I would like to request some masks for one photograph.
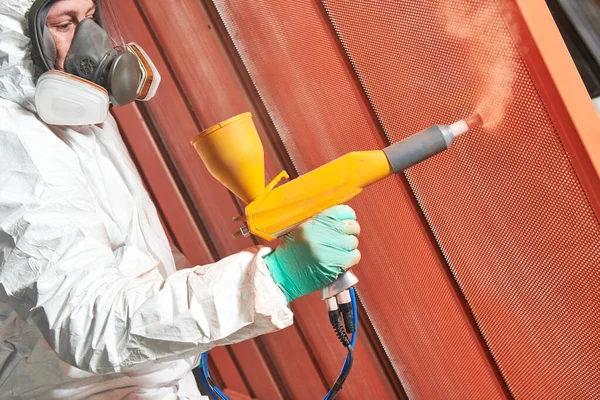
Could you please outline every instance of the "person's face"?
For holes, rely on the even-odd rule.
[[[87,18],[93,18],[96,8],[94,0],[56,0],[52,6],[47,17],[46,24],[54,40],[57,51],[57,55],[55,64],[57,69],[62,70],[64,67],[64,62],[71,45],[78,23]]]

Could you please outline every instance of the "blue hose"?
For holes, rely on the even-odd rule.
[[[352,308],[353,312],[353,320],[355,328],[355,332],[352,336],[350,342],[350,346],[353,350],[355,345],[358,329],[358,313],[357,309],[355,289],[350,287],[350,292]],[[348,367],[350,360],[349,354],[346,359],[340,375],[343,375]],[[332,388],[326,395],[323,400],[329,400],[332,393]]]
[[[208,352],[204,352],[201,357],[201,364],[202,370],[200,370],[200,366],[196,368],[201,382],[209,393],[209,396],[218,400],[229,400],[226,396],[218,387],[209,385],[207,380],[211,378],[208,368],[207,357]],[[350,292],[353,314],[353,318],[355,329],[355,333],[353,333],[350,342],[350,346],[353,350],[354,348],[357,336],[358,326],[358,315],[356,299],[355,289],[351,287]],[[345,374],[350,361],[350,355],[347,356],[340,375]],[[329,400],[332,393],[331,389],[326,395],[323,400]]]
[[[202,370],[201,371],[202,361],[201,364],[194,369],[195,372],[204,387],[207,391],[209,396],[211,399],[215,399],[216,397],[214,393],[211,389],[210,386],[206,380],[205,376]],[[203,355],[206,354],[205,352]]]
[[[207,363],[207,359],[208,351],[201,355],[201,363],[194,370],[202,384],[208,393],[208,394],[211,399],[222,400],[228,400],[225,394],[217,387],[213,385],[210,385],[208,381],[212,379],[209,372]]]

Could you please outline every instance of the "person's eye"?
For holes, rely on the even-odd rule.
[[[71,23],[73,22],[66,22],[64,23],[63,23],[55,25],[54,26],[55,29],[61,32],[65,32],[69,30],[73,24]]]

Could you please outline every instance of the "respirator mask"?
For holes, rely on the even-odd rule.
[[[35,96],[35,103],[38,115],[46,124],[59,125],[85,125],[101,123],[106,119],[110,104],[114,106],[122,106],[137,100],[146,101],[154,96],[160,82],[160,76],[156,68],[146,53],[135,43],[124,44],[110,0],[95,0],[96,8],[93,19],[85,19],[79,22],[64,62],[64,67],[61,71],[55,67],[57,52],[52,35],[46,25],[47,16],[55,0],[36,0],[31,9],[29,17],[30,33],[33,45],[32,58],[35,64],[45,72],[37,80]]]

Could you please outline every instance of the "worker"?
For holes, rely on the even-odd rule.
[[[85,52],[93,58],[98,46],[105,46],[109,38],[101,0],[0,0],[0,399],[201,399],[191,370],[198,365],[201,354],[215,346],[231,344],[281,329],[293,324],[289,302],[332,283],[339,274],[360,261],[357,236],[360,229],[352,208],[338,205],[313,218],[283,238],[276,250],[263,247],[251,248],[211,264],[176,271],[174,257],[156,212],[110,114],[99,124],[86,124],[85,119],[98,115],[79,95],[100,96],[105,90],[72,76],[96,71],[93,62],[69,68],[69,63]],[[40,75],[47,70],[64,71],[43,75],[46,87],[74,84],[73,107],[63,111],[52,100],[52,91],[39,91]],[[118,92],[132,83],[117,69],[111,69],[109,82],[103,82],[113,104],[127,102],[131,94]],[[52,124],[43,122],[35,104],[56,121]],[[126,71],[132,72],[127,56],[123,56]],[[74,118],[80,125],[63,125]],[[109,55],[116,59],[122,55],[116,50]],[[117,89],[110,82],[121,82]]]

